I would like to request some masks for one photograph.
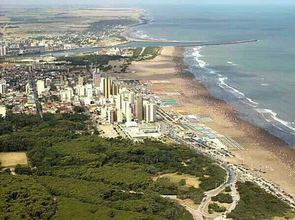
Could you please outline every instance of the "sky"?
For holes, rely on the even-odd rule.
[[[26,5],[75,5],[88,4],[93,5],[112,6],[132,6],[132,5],[136,6],[152,4],[233,4],[237,5],[252,4],[277,4],[281,5],[286,4],[295,4],[295,0],[1,0],[0,5],[10,4],[21,5],[19,4]]]

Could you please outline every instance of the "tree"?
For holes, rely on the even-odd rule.
[[[20,175],[32,175],[33,172],[32,171],[30,167],[26,166],[22,166],[18,164],[17,166],[16,164],[15,171],[16,173]]]

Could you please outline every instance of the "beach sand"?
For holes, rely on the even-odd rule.
[[[170,47],[166,47],[161,50],[161,55],[152,60],[136,62],[133,62],[130,68],[132,72],[123,76],[127,78],[152,82],[149,89],[157,94],[170,94],[168,98],[177,100],[177,105],[172,107],[176,111],[181,111],[193,114],[207,115],[213,120],[202,123],[224,135],[233,139],[241,145],[244,149],[240,150],[233,150],[232,152],[236,157],[232,159],[226,159],[235,164],[244,164],[265,178],[275,183],[288,193],[295,197],[295,151],[282,141],[265,131],[254,126],[249,123],[239,119],[236,113],[232,107],[223,101],[218,100],[211,96],[204,86],[190,74],[185,73],[182,59],[183,55],[183,50],[179,48]]]

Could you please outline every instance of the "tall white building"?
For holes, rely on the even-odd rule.
[[[66,88],[66,89],[61,92],[61,100],[64,102],[71,102],[74,96],[73,91],[73,89],[69,87]]]
[[[106,77],[104,77],[103,79],[102,77],[101,84],[101,90],[103,94],[106,99],[110,98],[112,86],[112,80],[110,78]]]
[[[126,122],[131,122],[133,119],[132,109],[130,105],[131,104],[129,104],[126,109],[125,115],[126,119]]]
[[[116,83],[112,82],[111,89],[111,95],[115,96],[115,95],[119,94],[120,90],[120,85],[119,84],[115,82]]]
[[[6,46],[5,45],[0,43],[0,58],[2,56],[6,56]]]
[[[45,90],[45,84],[44,80],[37,80],[37,91],[39,97]]]
[[[135,115],[138,121],[141,122],[143,119],[143,98],[142,94],[137,94],[135,104]]]
[[[144,110],[145,117],[145,121],[148,123],[156,122],[156,117],[157,105],[154,103],[147,103],[145,106],[145,112]]]
[[[115,119],[116,115],[116,111],[113,109],[111,108],[107,110],[107,121],[109,124],[113,124],[115,122],[116,118]]]
[[[122,104],[123,98],[123,94],[118,94],[116,97],[116,106],[117,110],[122,110]]]
[[[123,116],[122,111],[118,110],[117,113],[117,122],[122,123],[123,121]]]
[[[96,88],[100,87],[101,79],[100,73],[98,72],[100,72],[99,69],[95,68],[95,69],[92,73],[93,83],[93,87]]]
[[[130,93],[129,91],[128,98],[129,102],[132,104],[134,104],[135,96],[135,94],[132,90]]]
[[[93,88],[92,84],[86,84],[85,87],[85,96],[91,99],[93,98]]]
[[[25,87],[26,93],[27,97],[28,96],[32,93],[32,89],[30,83],[27,83]]]
[[[130,102],[124,98],[123,97],[122,104],[122,111],[125,116],[127,115],[128,107],[130,107]]]
[[[0,79],[0,94],[5,94],[7,90],[7,85],[6,80],[2,79],[1,81]]]
[[[79,97],[85,97],[85,93],[86,95],[85,91],[85,87],[82,85],[78,85],[75,87],[76,93]]]

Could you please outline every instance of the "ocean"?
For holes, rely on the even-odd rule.
[[[140,38],[188,41],[197,41],[211,43],[251,40],[259,40],[255,42],[243,44],[196,47],[186,49],[184,59],[190,70],[206,87],[213,96],[227,102],[235,108],[242,119],[246,120],[259,127],[263,128],[288,143],[291,147],[295,148],[295,7],[285,6],[224,6],[204,5],[200,6],[194,5],[168,6],[161,6],[145,8],[148,24],[140,26],[134,28],[133,35]]]

